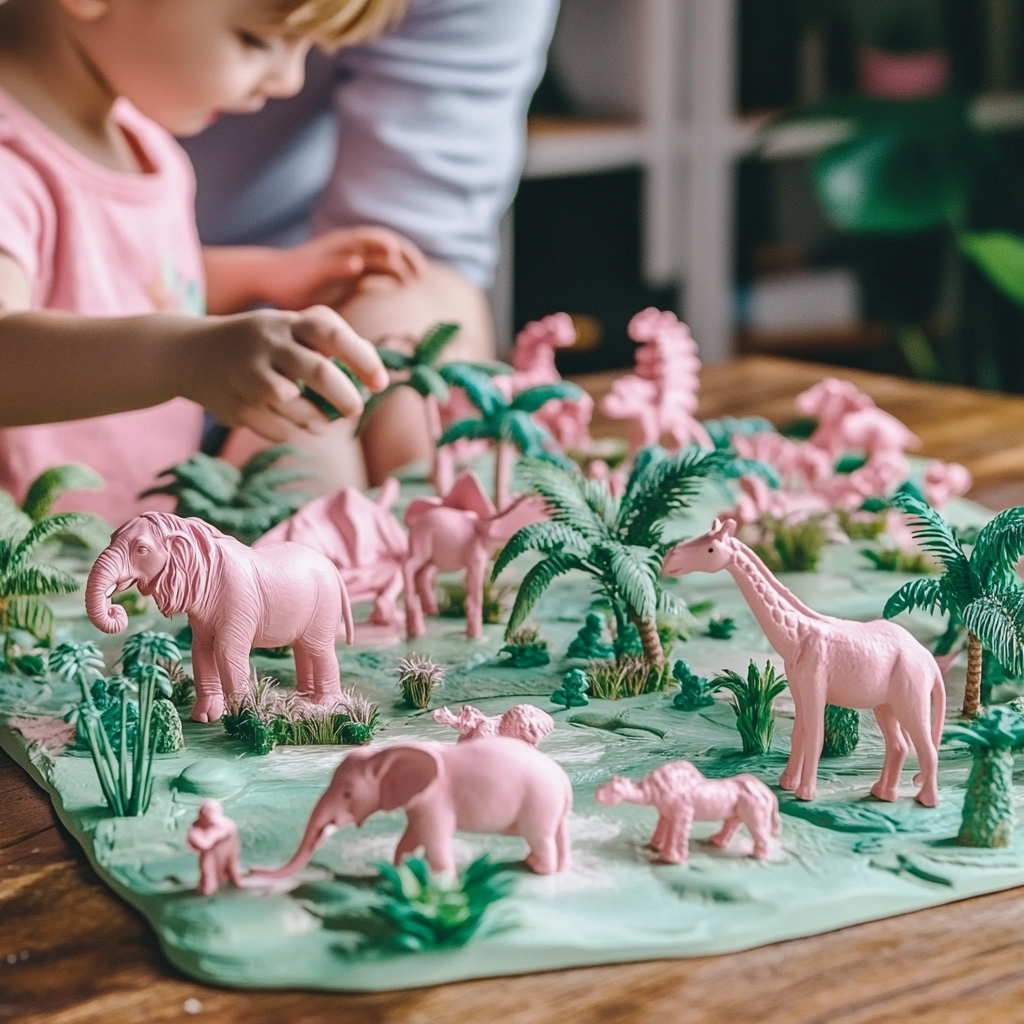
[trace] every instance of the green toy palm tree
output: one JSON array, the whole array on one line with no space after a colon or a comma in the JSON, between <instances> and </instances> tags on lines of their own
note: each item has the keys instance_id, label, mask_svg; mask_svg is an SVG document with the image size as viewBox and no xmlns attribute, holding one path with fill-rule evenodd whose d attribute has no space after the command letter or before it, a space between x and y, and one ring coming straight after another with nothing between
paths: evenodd
<instances>
[{"instance_id":1,"label":"green toy palm tree","mask_svg":"<svg viewBox=\"0 0 1024 1024\"><path fill-rule=\"evenodd\" d=\"M312 474L296 469L281 468L275 465L282 457L299 455L298 451L285 444L260 451L239 469L220 459L199 453L161 472L160 477L172 477L170 481L145 491L139 496L170 495L176 498L175 514L185 517L194 516L205 520L223 532L250 544L301 507L311 496L307 493L282 487L297 481L311 479Z\"/></svg>"},{"instance_id":2,"label":"green toy palm tree","mask_svg":"<svg viewBox=\"0 0 1024 1024\"><path fill-rule=\"evenodd\" d=\"M638 629L647 663L660 669L665 665L665 656L657 631L657 614L686 616L686 609L659 585L664 555L674 542L663 538L666 523L689 506L707 477L751 471L758 464L741 463L728 451L709 452L691 447L669 455L657 446L640 452L622 497L612 496L605 481L590 480L545 461L529 460L522 464L522 477L531 490L545 499L550 520L525 526L509 540L495 564L492 581L514 560L528 551L540 551L545 557L526 573L518 592L508 625L509 634L521 625L537 600L555 578L575 569L592 575L598 592L609 602L616 618L618 636L624 635L630 622Z\"/></svg>"},{"instance_id":3,"label":"green toy palm tree","mask_svg":"<svg viewBox=\"0 0 1024 1024\"><path fill-rule=\"evenodd\" d=\"M0 534L0 633L16 629L25 631L47 644L52 639L54 619L52 610L41 597L50 594L71 593L78 589L78 583L71 574L53 565L33 561L35 550L48 539L73 529L81 523L83 516L78 513L63 513L47 517L32 525L20 539Z\"/></svg>"},{"instance_id":4,"label":"green toy palm tree","mask_svg":"<svg viewBox=\"0 0 1024 1024\"><path fill-rule=\"evenodd\" d=\"M411 355L385 348L378 349L378 353L388 370L401 375L390 383L385 390L368 398L357 428L357 434L363 430L379 406L399 388L409 387L423 398L429 436L434 449L434 461L431 471L431 479L440 494L446 493L452 482L452 467L446 453L442 452L438 446L442 431L440 406L448 401L450 385L459 384L462 372L469 369L486 379L491 372L505 372L505 367L499 365L489 366L456 362L438 365L444 351L460 329L460 325L453 323L440 323L428 330L417 344Z\"/></svg>"},{"instance_id":5,"label":"green toy palm tree","mask_svg":"<svg viewBox=\"0 0 1024 1024\"><path fill-rule=\"evenodd\" d=\"M923 548L940 561L945 570L940 577L916 580L904 585L888 600L883 613L886 619L915 608L950 614L952 622L962 625L967 634L968 666L962 716L973 719L979 709L984 649L989 651L1012 675L1024 673L1024 589L1014 569L1024 552L1024 507L1012 508L999 513L980 532L969 558L949 526L936 511L918 498L899 492L893 499L893 504L922 523L913 533Z\"/></svg>"},{"instance_id":6,"label":"green toy palm tree","mask_svg":"<svg viewBox=\"0 0 1024 1024\"><path fill-rule=\"evenodd\" d=\"M34 525L50 516L54 504L64 492L86 489L101 489L104 485L103 479L89 467L77 462L51 467L33 480L20 507L10 493L0 490L0 534L18 540L22 539ZM63 531L64 535L90 548L99 549L108 543L111 531L111 526L98 516L88 513L80 513L77 522Z\"/></svg>"},{"instance_id":7,"label":"green toy palm tree","mask_svg":"<svg viewBox=\"0 0 1024 1024\"><path fill-rule=\"evenodd\" d=\"M565 382L538 385L522 391L509 400L488 377L471 367L464 366L457 369L451 382L461 387L471 402L481 413L481 418L468 418L452 424L440 437L437 445L442 446L463 439L492 441L496 446L494 494L496 507L501 510L508 506L513 450L525 457L559 463L567 468L572 464L553 449L554 440L548 432L530 417L552 399L569 400L578 398L583 393L578 386Z\"/></svg>"},{"instance_id":8,"label":"green toy palm tree","mask_svg":"<svg viewBox=\"0 0 1024 1024\"><path fill-rule=\"evenodd\" d=\"M170 675L172 667L181 662L181 652L173 637L167 633L147 630L129 636L124 643L121 660L124 672L130 676L136 672L139 666L147 664L157 665Z\"/></svg>"},{"instance_id":9,"label":"green toy palm tree","mask_svg":"<svg viewBox=\"0 0 1024 1024\"><path fill-rule=\"evenodd\" d=\"M969 724L948 726L943 733L944 740L966 743L973 751L974 761L967 785L958 840L965 845L980 847L1007 847L1012 845L1014 824L1013 751L1024 744L1024 717L1004 705L983 709Z\"/></svg>"}]
</instances>

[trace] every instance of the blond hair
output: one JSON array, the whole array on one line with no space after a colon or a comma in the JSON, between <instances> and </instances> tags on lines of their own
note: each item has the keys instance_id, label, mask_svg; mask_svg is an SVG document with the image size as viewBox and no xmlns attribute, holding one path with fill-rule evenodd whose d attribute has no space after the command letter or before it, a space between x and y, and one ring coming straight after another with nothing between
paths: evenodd
<instances>
[{"instance_id":1,"label":"blond hair","mask_svg":"<svg viewBox=\"0 0 1024 1024\"><path fill-rule=\"evenodd\" d=\"M326 47L355 44L373 38L400 19L406 8L407 0L281 0L281 26L291 35L300 36Z\"/></svg>"}]
</instances>

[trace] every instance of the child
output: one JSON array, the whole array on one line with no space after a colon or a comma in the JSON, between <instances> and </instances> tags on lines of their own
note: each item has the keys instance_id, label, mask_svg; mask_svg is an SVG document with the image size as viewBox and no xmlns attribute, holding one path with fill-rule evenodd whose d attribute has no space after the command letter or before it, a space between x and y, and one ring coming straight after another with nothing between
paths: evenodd
<instances>
[{"instance_id":1,"label":"child","mask_svg":"<svg viewBox=\"0 0 1024 1024\"><path fill-rule=\"evenodd\" d=\"M423 257L412 244L382 228L336 230L287 252L258 248L200 249L194 225L192 169L170 134L198 133L221 113L257 110L269 97L293 95L302 85L306 53L313 42L333 45L372 36L401 12L401 0L0 0L0 426L0 485L20 499L32 478L50 465L72 461L88 463L106 479L105 491L74 495L74 507L98 512L116 524L154 504L136 499L159 471L197 451L204 405L228 426L246 425L272 441L325 430L326 420L298 391L303 380L348 416L362 409L356 389L327 357L339 357L373 391L385 387L388 378L374 348L322 301L338 304L365 273L411 280L423 271ZM261 303L280 309L242 313Z\"/></svg>"}]
</instances>

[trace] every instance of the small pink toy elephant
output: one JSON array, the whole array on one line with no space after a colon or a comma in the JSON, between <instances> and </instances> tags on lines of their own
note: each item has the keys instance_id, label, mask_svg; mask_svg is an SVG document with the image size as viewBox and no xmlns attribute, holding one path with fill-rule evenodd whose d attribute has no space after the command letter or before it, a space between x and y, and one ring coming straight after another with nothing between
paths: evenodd
<instances>
[{"instance_id":1,"label":"small pink toy elephant","mask_svg":"<svg viewBox=\"0 0 1024 1024\"><path fill-rule=\"evenodd\" d=\"M332 705L342 696L335 642L339 622L344 622L349 643L353 633L351 609L345 584L336 566L322 555L299 544L285 542L254 550L197 518L182 518L166 513L149 512L133 518L114 532L109 546L98 556L86 583L86 611L93 625L107 633L118 633L128 624L125 609L111 603L112 595L135 584L142 595L152 595L160 612L167 617L186 612L192 631L192 661L197 697L190 716L198 722L214 721L223 714L226 695L247 691L251 677L249 657L251 648L293 646L297 692L318 704Z\"/></svg>"},{"instance_id":2,"label":"small pink toy elephant","mask_svg":"<svg viewBox=\"0 0 1024 1024\"><path fill-rule=\"evenodd\" d=\"M458 742L500 735L522 740L536 746L554 730L554 720L548 713L530 704L518 704L499 716L489 716L472 705L464 705L456 716L447 706L433 711L434 722L456 729L460 733Z\"/></svg>"},{"instance_id":3,"label":"small pink toy elephant","mask_svg":"<svg viewBox=\"0 0 1024 1024\"><path fill-rule=\"evenodd\" d=\"M225 815L218 801L209 799L201 804L197 818L190 828L186 839L189 849L199 853L200 881L198 891L205 896L213 895L220 885L230 881L237 887L242 887L242 873L240 865L240 843L236 823Z\"/></svg>"},{"instance_id":4,"label":"small pink toy elephant","mask_svg":"<svg viewBox=\"0 0 1024 1024\"><path fill-rule=\"evenodd\" d=\"M625 802L654 806L660 815L650 845L667 863L684 863L688 858L689 835L693 821L724 821L723 827L709 839L716 846L725 848L741 824L746 825L754 841L753 856L761 860L770 855L771 838L779 833L781 826L777 798L770 788L752 775L744 774L721 780L707 780L691 762L680 760L665 764L651 772L637 783L617 775L596 789L595 798L601 804L612 806Z\"/></svg>"},{"instance_id":5,"label":"small pink toy elephant","mask_svg":"<svg viewBox=\"0 0 1024 1024\"><path fill-rule=\"evenodd\" d=\"M280 879L294 874L308 862L319 844L335 830L353 822L359 827L373 812L405 809L408 825L394 852L396 865L423 846L429 866L436 872L454 872L453 836L456 831L522 836L531 848L525 863L539 875L568 870L570 863L568 820L572 804L572 786L564 771L554 760L520 740L500 736L453 744L409 743L353 751L342 762L314 808L295 856L278 870L256 869L251 873Z\"/></svg>"}]
</instances>

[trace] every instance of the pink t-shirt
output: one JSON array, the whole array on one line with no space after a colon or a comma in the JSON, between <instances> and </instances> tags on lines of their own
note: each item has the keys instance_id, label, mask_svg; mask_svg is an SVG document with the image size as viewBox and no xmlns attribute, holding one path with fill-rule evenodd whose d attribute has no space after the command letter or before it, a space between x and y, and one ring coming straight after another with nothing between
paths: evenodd
<instances>
[{"instance_id":1,"label":"pink t-shirt","mask_svg":"<svg viewBox=\"0 0 1024 1024\"><path fill-rule=\"evenodd\" d=\"M194 219L194 179L188 159L173 138L123 100L114 108L117 121L153 170L148 174L121 173L97 165L56 135L0 90L0 248L20 264L30 282L32 307L100 317L128 316L162 311L201 314L204 308L204 280L201 250ZM31 480L45 469L61 463L82 462L96 470L107 482L104 491L85 490L64 496L58 508L93 511L117 525L145 509L170 510L165 496L139 501L137 494L153 484L156 473L198 451L203 413L198 405L180 398L149 409L77 421L0 430L0 486L22 499Z\"/></svg>"}]
</instances>

